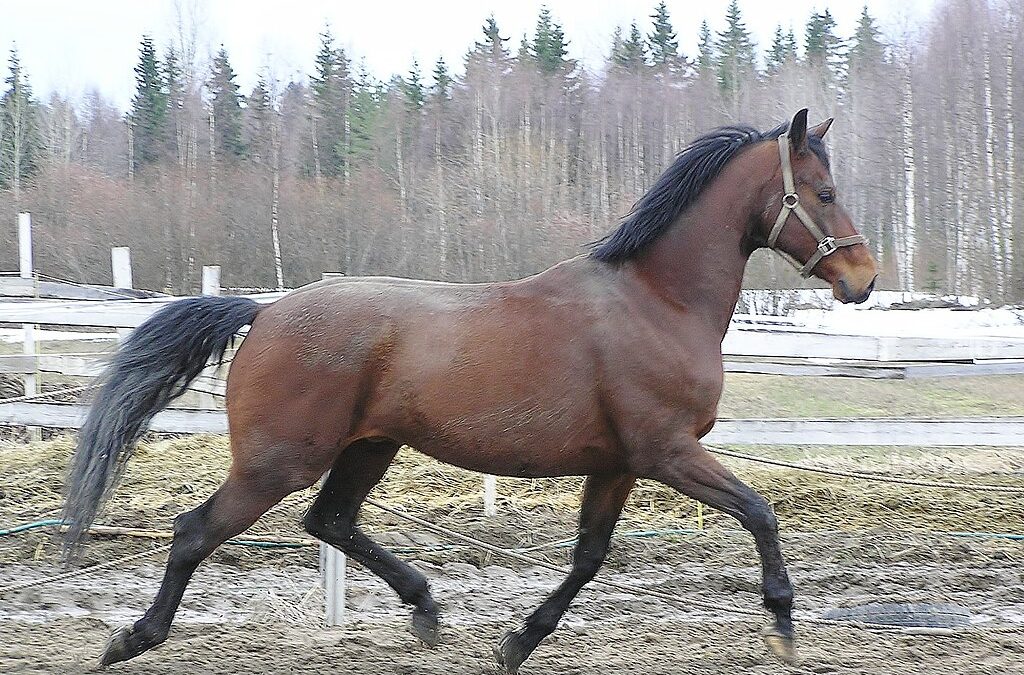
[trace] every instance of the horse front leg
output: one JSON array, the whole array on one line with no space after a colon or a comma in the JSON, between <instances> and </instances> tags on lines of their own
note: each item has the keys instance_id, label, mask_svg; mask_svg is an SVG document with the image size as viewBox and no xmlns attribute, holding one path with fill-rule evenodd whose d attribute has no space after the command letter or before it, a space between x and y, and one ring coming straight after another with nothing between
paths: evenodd
<instances>
[{"instance_id":1,"label":"horse front leg","mask_svg":"<svg viewBox=\"0 0 1024 675\"><path fill-rule=\"evenodd\" d=\"M753 535L762 565L762 589L764 605L776 618L762 633L771 651L786 663L795 663L797 659L792 618L793 590L785 566L778 537L778 523L773 511L767 501L723 466L693 437L681 442L640 475L662 482L685 495L724 512L738 520L743 527Z\"/></svg>"}]
</instances>

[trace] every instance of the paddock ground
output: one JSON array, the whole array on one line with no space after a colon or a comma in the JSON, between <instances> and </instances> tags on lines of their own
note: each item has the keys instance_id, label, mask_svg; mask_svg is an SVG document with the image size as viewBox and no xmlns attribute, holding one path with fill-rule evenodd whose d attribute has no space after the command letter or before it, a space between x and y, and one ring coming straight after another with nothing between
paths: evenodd
<instances>
[{"instance_id":1,"label":"paddock ground","mask_svg":"<svg viewBox=\"0 0 1024 675\"><path fill-rule=\"evenodd\" d=\"M692 601L757 609L759 569L752 541L729 520L706 510L699 532L695 505L654 484L641 483L629 503L602 577L679 595L678 604L590 585L581 594L558 631L542 644L521 673L773 673L1018 673L1024 654L1024 542L1004 538L953 536L950 532L1021 533L1024 529L1024 500L1015 497L866 483L728 460L727 464L767 496L777 511L799 611L808 614L869 602L950 602L969 608L975 625L949 636L914 636L804 623L798 627L802 665L792 669L772 660L757 634L762 620L697 608ZM197 573L167 644L110 672L137 673L322 672L493 673L491 645L538 604L560 575L461 547L432 550L449 543L368 506L364 512L365 529L426 571L442 609L442 643L429 651L406 632L407 613L384 584L354 564L349 570L349 625L324 630L315 548L268 550L224 546ZM164 556L159 554L113 569L0 597L0 673L78 673L89 669L111 630L140 616L156 591ZM481 479L405 450L372 497L502 546L535 546L572 537L580 484L579 479L499 480L499 516L481 517ZM965 381L890 382L730 376L722 413L730 416L1022 414L1024 378L983 378ZM221 480L228 460L224 437L146 440L100 523L166 531L174 514L200 503ZM1022 448L758 448L746 451L833 468L884 471L934 479L1021 485L1024 468ZM55 516L71 440L61 435L40 443L0 443L0 527ZM53 534L43 529L0 538L0 586L59 572ZM251 532L282 537L304 537L298 524L314 493L296 493L261 519ZM81 565L118 558L158 546L152 539L96 536L85 551ZM563 565L569 560L566 547L548 547L533 554Z\"/></svg>"}]
</instances>

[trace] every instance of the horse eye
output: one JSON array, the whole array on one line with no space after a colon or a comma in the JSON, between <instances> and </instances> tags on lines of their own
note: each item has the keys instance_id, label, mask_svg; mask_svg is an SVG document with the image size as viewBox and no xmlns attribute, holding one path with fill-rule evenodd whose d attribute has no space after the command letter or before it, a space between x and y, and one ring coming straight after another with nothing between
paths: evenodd
<instances>
[{"instance_id":1,"label":"horse eye","mask_svg":"<svg viewBox=\"0 0 1024 675\"><path fill-rule=\"evenodd\" d=\"M818 197L823 204L829 204L834 202L835 197L833 192L825 190L818 193Z\"/></svg>"}]
</instances>

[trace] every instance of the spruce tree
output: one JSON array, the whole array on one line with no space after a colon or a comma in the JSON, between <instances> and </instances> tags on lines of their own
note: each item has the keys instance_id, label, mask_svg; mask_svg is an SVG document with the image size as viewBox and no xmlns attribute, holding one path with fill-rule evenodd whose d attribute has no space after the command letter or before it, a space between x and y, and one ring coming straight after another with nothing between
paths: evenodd
<instances>
[{"instance_id":1,"label":"spruce tree","mask_svg":"<svg viewBox=\"0 0 1024 675\"><path fill-rule=\"evenodd\" d=\"M162 158L169 143L168 122L169 98L152 38L147 35L141 39L139 54L139 61L134 70L136 77L136 91L129 114L129 121L132 126L134 142L134 166L138 168L156 163Z\"/></svg>"},{"instance_id":2,"label":"spruce tree","mask_svg":"<svg viewBox=\"0 0 1024 675\"><path fill-rule=\"evenodd\" d=\"M361 62L353 82L351 98L351 104L346 111L351 135L346 159L351 165L371 156L373 152L375 135L386 93L383 84L377 82L372 78L363 62Z\"/></svg>"},{"instance_id":3,"label":"spruce tree","mask_svg":"<svg viewBox=\"0 0 1024 675\"><path fill-rule=\"evenodd\" d=\"M475 43L474 52L479 55L485 56L496 62L500 62L507 58L508 54L504 44L508 39L500 36L500 31L493 13L486 20L483 27L484 41Z\"/></svg>"},{"instance_id":4,"label":"spruce tree","mask_svg":"<svg viewBox=\"0 0 1024 675\"><path fill-rule=\"evenodd\" d=\"M23 71L16 49L12 47L9 58L9 75L4 79L5 90L0 100L0 187L14 188L16 197L24 180L37 173L42 155L42 143L39 131L39 107L33 96L27 76Z\"/></svg>"},{"instance_id":5,"label":"spruce tree","mask_svg":"<svg viewBox=\"0 0 1024 675\"><path fill-rule=\"evenodd\" d=\"M880 32L876 25L873 17L869 14L867 5L864 6L851 42L848 58L851 69L862 66L866 67L882 62L884 54L884 47L879 38Z\"/></svg>"},{"instance_id":6,"label":"spruce tree","mask_svg":"<svg viewBox=\"0 0 1024 675\"><path fill-rule=\"evenodd\" d=\"M531 50L540 71L546 74L552 74L568 68L569 63L567 59L568 44L561 26L554 20L548 7L542 6L539 13L533 45Z\"/></svg>"},{"instance_id":7,"label":"spruce tree","mask_svg":"<svg viewBox=\"0 0 1024 675\"><path fill-rule=\"evenodd\" d=\"M217 156L224 160L240 159L245 156L246 151L242 135L242 111L238 85L235 81L235 74L230 64L226 50L222 44L213 61L211 77L208 86L212 98L211 105L214 116L214 140Z\"/></svg>"},{"instance_id":8,"label":"spruce tree","mask_svg":"<svg viewBox=\"0 0 1024 675\"><path fill-rule=\"evenodd\" d=\"M844 45L842 39L835 34L836 23L827 7L822 13L813 13L808 21L805 33L805 56L810 65L821 70L829 76L837 78L841 75L843 58L842 51Z\"/></svg>"},{"instance_id":9,"label":"spruce tree","mask_svg":"<svg viewBox=\"0 0 1024 675\"><path fill-rule=\"evenodd\" d=\"M631 26L629 37L623 40L621 36L621 29L617 29L613 37L613 50L612 55L613 63L631 72L637 72L645 66L647 57L646 47L643 37L635 21Z\"/></svg>"},{"instance_id":10,"label":"spruce tree","mask_svg":"<svg viewBox=\"0 0 1024 675\"><path fill-rule=\"evenodd\" d=\"M677 37L673 29L665 1L661 0L657 6L651 18L653 22L653 29L648 38L650 49L650 57L654 66L671 69L678 68L680 60Z\"/></svg>"},{"instance_id":11,"label":"spruce tree","mask_svg":"<svg viewBox=\"0 0 1024 675\"><path fill-rule=\"evenodd\" d=\"M342 49L336 46L330 30L327 26L321 34L321 44L315 60L315 71L311 78L314 122L316 126L316 139L321 174L329 176L343 175L348 153L345 125L348 103L352 89L349 71L349 62Z\"/></svg>"},{"instance_id":12,"label":"spruce tree","mask_svg":"<svg viewBox=\"0 0 1024 675\"><path fill-rule=\"evenodd\" d=\"M755 71L755 50L750 34L743 21L737 0L731 0L727 13L727 29L720 34L716 45L717 57L717 73L719 85L726 94L735 97L745 74Z\"/></svg>"},{"instance_id":13,"label":"spruce tree","mask_svg":"<svg viewBox=\"0 0 1024 675\"><path fill-rule=\"evenodd\" d=\"M433 72L434 85L432 89L432 93L437 100L444 101L450 100L453 81L443 57L439 57L435 65Z\"/></svg>"},{"instance_id":14,"label":"spruce tree","mask_svg":"<svg viewBox=\"0 0 1024 675\"><path fill-rule=\"evenodd\" d=\"M423 84L423 80L422 75L418 61L414 59L408 75L406 79L402 80L402 89L407 107L412 111L417 111L422 108L426 99L426 90Z\"/></svg>"},{"instance_id":15,"label":"spruce tree","mask_svg":"<svg viewBox=\"0 0 1024 675\"><path fill-rule=\"evenodd\" d=\"M796 60L796 48L795 37L791 29L787 34L783 32L781 25L777 25L773 38L772 44L766 55L766 62L767 68L770 73L776 73L786 64Z\"/></svg>"},{"instance_id":16,"label":"spruce tree","mask_svg":"<svg viewBox=\"0 0 1024 675\"><path fill-rule=\"evenodd\" d=\"M270 160L272 149L272 118L274 111L268 86L264 76L260 74L256 84L246 100L245 118L246 122L245 146L247 151L247 157L258 164L267 164Z\"/></svg>"},{"instance_id":17,"label":"spruce tree","mask_svg":"<svg viewBox=\"0 0 1024 675\"><path fill-rule=\"evenodd\" d=\"M698 41L698 51L697 64L698 72L702 75L709 74L714 68L717 61L714 40L709 25L705 19L701 24Z\"/></svg>"}]
</instances>

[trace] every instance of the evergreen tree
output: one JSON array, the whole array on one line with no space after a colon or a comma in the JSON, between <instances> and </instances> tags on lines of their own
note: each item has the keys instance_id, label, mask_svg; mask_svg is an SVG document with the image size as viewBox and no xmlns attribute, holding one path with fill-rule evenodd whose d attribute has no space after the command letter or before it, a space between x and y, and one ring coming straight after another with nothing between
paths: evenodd
<instances>
[{"instance_id":1,"label":"evergreen tree","mask_svg":"<svg viewBox=\"0 0 1024 675\"><path fill-rule=\"evenodd\" d=\"M727 29L720 34L716 45L717 57L717 74L719 85L727 95L736 96L744 75L755 70L755 50L750 34L743 21L737 0L731 0L727 13Z\"/></svg>"},{"instance_id":2,"label":"evergreen tree","mask_svg":"<svg viewBox=\"0 0 1024 675\"><path fill-rule=\"evenodd\" d=\"M169 156L177 156L181 150L176 145L183 132L183 117L185 106L185 89L177 54L172 46L167 51L163 65L164 89L167 95L168 118L165 145Z\"/></svg>"},{"instance_id":3,"label":"evergreen tree","mask_svg":"<svg viewBox=\"0 0 1024 675\"><path fill-rule=\"evenodd\" d=\"M506 59L508 55L505 48L504 44L508 39L500 36L500 31L493 13L486 19L483 27L484 41L475 43L474 53L485 56L496 62L500 62Z\"/></svg>"},{"instance_id":4,"label":"evergreen tree","mask_svg":"<svg viewBox=\"0 0 1024 675\"><path fill-rule=\"evenodd\" d=\"M235 81L235 74L230 64L226 50L222 44L213 61L211 77L208 86L212 97L211 104L214 117L214 140L217 156L223 159L238 159L244 157L246 152L242 136L242 111L238 85Z\"/></svg>"},{"instance_id":5,"label":"evergreen tree","mask_svg":"<svg viewBox=\"0 0 1024 675\"><path fill-rule=\"evenodd\" d=\"M710 28L706 20L701 23L699 34L697 63L698 71L701 75L709 74L713 69L717 60L714 41Z\"/></svg>"},{"instance_id":6,"label":"evergreen tree","mask_svg":"<svg viewBox=\"0 0 1024 675\"><path fill-rule=\"evenodd\" d=\"M766 62L767 68L770 73L776 73L787 63L796 61L796 45L794 33L791 29L787 34L783 32L781 25L777 25L773 38L771 47L766 55Z\"/></svg>"},{"instance_id":7,"label":"evergreen tree","mask_svg":"<svg viewBox=\"0 0 1024 675\"><path fill-rule=\"evenodd\" d=\"M623 41L621 34L621 29L617 28L613 36L612 59L614 64L632 72L636 72L643 68L647 60L646 46L642 35L635 21L631 26L629 37Z\"/></svg>"},{"instance_id":8,"label":"evergreen tree","mask_svg":"<svg viewBox=\"0 0 1024 675\"><path fill-rule=\"evenodd\" d=\"M411 110L415 111L422 108L426 99L426 90L423 84L423 80L422 75L418 61L414 59L408 75L406 79L402 81L402 87L407 106Z\"/></svg>"},{"instance_id":9,"label":"evergreen tree","mask_svg":"<svg viewBox=\"0 0 1024 675\"><path fill-rule=\"evenodd\" d=\"M134 70L136 77L136 93L132 101L129 120L133 130L134 146L134 164L137 168L155 163L162 158L169 143L168 124L169 98L152 38L144 35L140 44L139 61Z\"/></svg>"},{"instance_id":10,"label":"evergreen tree","mask_svg":"<svg viewBox=\"0 0 1024 675\"><path fill-rule=\"evenodd\" d=\"M655 9L655 13L651 17L653 24L653 29L648 38L650 49L651 60L655 67L662 67L672 69L679 67L680 58L677 37L673 29L665 1L661 0Z\"/></svg>"},{"instance_id":11,"label":"evergreen tree","mask_svg":"<svg viewBox=\"0 0 1024 675\"><path fill-rule=\"evenodd\" d=\"M435 65L433 73L434 84L433 89L433 94L438 100L445 101L450 99L453 81L443 57L439 57Z\"/></svg>"},{"instance_id":12,"label":"evergreen tree","mask_svg":"<svg viewBox=\"0 0 1024 675\"><path fill-rule=\"evenodd\" d=\"M336 46L328 26L321 35L321 45L315 60L315 72L311 78L313 110L320 170L323 175L338 176L343 174L348 154L345 124L348 104L352 89L349 71L349 62L342 49Z\"/></svg>"},{"instance_id":13,"label":"evergreen tree","mask_svg":"<svg viewBox=\"0 0 1024 675\"><path fill-rule=\"evenodd\" d=\"M567 48L568 44L561 26L553 19L549 8L542 6L539 13L533 45L531 51L541 72L549 75L568 68L569 62L566 57L568 52Z\"/></svg>"},{"instance_id":14,"label":"evergreen tree","mask_svg":"<svg viewBox=\"0 0 1024 675\"><path fill-rule=\"evenodd\" d=\"M838 76L841 71L843 58L842 54L843 42L835 33L836 23L827 7L824 12L812 14L808 22L805 33L805 56L809 64L826 72L833 76Z\"/></svg>"},{"instance_id":15,"label":"evergreen tree","mask_svg":"<svg viewBox=\"0 0 1024 675\"><path fill-rule=\"evenodd\" d=\"M884 56L884 47L879 38L880 32L876 25L873 17L869 14L867 5L864 5L849 49L848 60L851 70L860 67L869 67L882 61Z\"/></svg>"},{"instance_id":16,"label":"evergreen tree","mask_svg":"<svg viewBox=\"0 0 1024 675\"><path fill-rule=\"evenodd\" d=\"M258 164L267 164L270 160L272 149L272 118L274 111L270 93L264 75L260 74L256 84L246 100L245 118L246 122L246 135L245 144L248 157Z\"/></svg>"},{"instance_id":17,"label":"evergreen tree","mask_svg":"<svg viewBox=\"0 0 1024 675\"><path fill-rule=\"evenodd\" d=\"M22 182L37 172L42 155L42 145L39 129L39 106L33 98L27 75L23 72L16 48L12 48L9 57L9 75L4 79L5 91L0 100L0 187L14 188L16 196L20 190Z\"/></svg>"},{"instance_id":18,"label":"evergreen tree","mask_svg":"<svg viewBox=\"0 0 1024 675\"><path fill-rule=\"evenodd\" d=\"M361 63L356 75L352 90L351 103L347 110L350 133L350 139L346 161L353 164L371 157L373 152L375 135L386 94L384 86L374 81L366 68L365 63Z\"/></svg>"}]
</instances>

